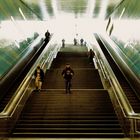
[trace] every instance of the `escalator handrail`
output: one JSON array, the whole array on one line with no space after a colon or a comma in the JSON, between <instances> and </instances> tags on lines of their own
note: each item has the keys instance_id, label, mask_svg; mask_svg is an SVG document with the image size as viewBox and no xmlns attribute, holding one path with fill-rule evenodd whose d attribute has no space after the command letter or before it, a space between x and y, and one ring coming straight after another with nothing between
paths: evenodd
<instances>
[{"instance_id":1,"label":"escalator handrail","mask_svg":"<svg viewBox=\"0 0 140 140\"><path fill-rule=\"evenodd\" d=\"M106 68L109 73L110 78L109 79L111 78L111 82L113 82L116 87L115 89L117 90L116 95L117 99L120 104L120 106L122 110L125 115L125 117L133 119L139 119L140 121L140 115L139 113L135 113L126 96L124 93L124 92L121 87L118 81L111 68L107 60L106 59L106 58L102 52L101 50L100 52L102 56L102 59L104 62ZM100 36L98 34L99 39L102 40ZM103 41L101 42L105 45ZM96 44L100 47L97 48L99 48L101 47L97 44L99 43Z\"/></svg>"},{"instance_id":2,"label":"escalator handrail","mask_svg":"<svg viewBox=\"0 0 140 140\"><path fill-rule=\"evenodd\" d=\"M130 120L130 130L131 128L130 136L131 134L133 138L135 133L137 135L139 135L140 134L139 125L140 117L140 113L135 113L126 96L119 83L118 82L114 73L112 73L113 71L110 66L99 45L96 39L97 45L103 57L103 63L105 60L105 67L107 71L108 75L106 76L110 77L108 79L110 83L110 84L114 86L115 83L116 86L116 83L118 88L115 88L114 94L115 92L115 97L123 114L123 117L127 119L125 120ZM112 70L111 71L109 70L108 72L108 68ZM105 45L103 41L102 40L103 45ZM111 83L114 81L115 81L114 84ZM100 38L99 35L98 37ZM111 78L110 76L111 73ZM113 81L112 80L113 77ZM117 89L117 93L116 91Z\"/></svg>"},{"instance_id":3,"label":"escalator handrail","mask_svg":"<svg viewBox=\"0 0 140 140\"><path fill-rule=\"evenodd\" d=\"M35 45L36 47L38 43L42 42L43 38L41 35L39 36L32 42L31 41L31 45L30 43L27 48L23 50L21 54L20 55L24 53L26 51L27 51L25 55L21 58L19 60L15 65L18 63L19 63L28 56L35 47ZM0 83L12 68L13 67L15 66L13 66L9 68L0 78Z\"/></svg>"},{"instance_id":4,"label":"escalator handrail","mask_svg":"<svg viewBox=\"0 0 140 140\"><path fill-rule=\"evenodd\" d=\"M50 45L51 46L55 41L55 39L54 34L52 38L49 42L43 51L40 55L37 60L31 68L30 70L20 85L16 91L15 95L12 98L1 113L0 114L0 118L6 118L11 117L14 112L22 99L24 95L25 90L26 91L25 89L27 89L29 84L32 80L34 73L35 70L38 65L40 65L42 68L42 65L45 63L43 62L47 60L45 58L44 60L44 55L47 51ZM51 53L52 57L51 55L52 58L56 56L56 54L54 53L57 53L55 49L55 52L53 53ZM31 90L30 93L35 89L29 89ZM58 46L59 47L60 47L59 43ZM48 57L50 57L49 55ZM50 61L49 63L51 63Z\"/></svg>"},{"instance_id":5,"label":"escalator handrail","mask_svg":"<svg viewBox=\"0 0 140 140\"><path fill-rule=\"evenodd\" d=\"M130 68L126 63L125 61L124 63L124 61L118 52L116 52L119 57L121 60L122 62L123 60L123 62L127 68L128 70L129 68L129 70L138 83L140 83L140 80ZM117 46L117 45L108 38L108 36L105 37L108 39L108 43L112 46L114 47L112 48L116 48L121 52L123 51L118 47Z\"/></svg>"}]
</instances>

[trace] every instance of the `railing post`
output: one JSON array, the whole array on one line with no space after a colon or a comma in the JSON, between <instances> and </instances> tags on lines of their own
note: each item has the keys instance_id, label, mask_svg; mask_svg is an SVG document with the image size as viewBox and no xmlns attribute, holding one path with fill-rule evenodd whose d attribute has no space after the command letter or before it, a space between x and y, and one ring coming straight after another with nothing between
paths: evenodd
<instances>
[{"instance_id":1,"label":"railing post","mask_svg":"<svg viewBox=\"0 0 140 140\"><path fill-rule=\"evenodd\" d=\"M135 125L136 121L136 120L131 118L130 121L130 137L133 138L135 137L135 127L136 123Z\"/></svg>"}]
</instances>

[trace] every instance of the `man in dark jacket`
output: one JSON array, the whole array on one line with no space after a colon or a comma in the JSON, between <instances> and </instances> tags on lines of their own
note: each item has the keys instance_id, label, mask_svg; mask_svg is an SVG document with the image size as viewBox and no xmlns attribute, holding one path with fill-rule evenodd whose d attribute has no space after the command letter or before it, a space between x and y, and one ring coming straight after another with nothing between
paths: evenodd
<instances>
[{"instance_id":1,"label":"man in dark jacket","mask_svg":"<svg viewBox=\"0 0 140 140\"><path fill-rule=\"evenodd\" d=\"M66 64L66 66L64 70L63 69L62 74L63 78L64 76L65 82L66 93L71 93L70 89L71 87L71 81L72 77L74 74L74 72L70 66L70 64Z\"/></svg>"},{"instance_id":2,"label":"man in dark jacket","mask_svg":"<svg viewBox=\"0 0 140 140\"><path fill-rule=\"evenodd\" d=\"M90 64L94 63L93 62L93 58L95 57L95 54L93 50L91 48L89 51L89 57L88 55Z\"/></svg>"},{"instance_id":3,"label":"man in dark jacket","mask_svg":"<svg viewBox=\"0 0 140 140\"><path fill-rule=\"evenodd\" d=\"M37 66L37 70L36 68L34 75L35 75L35 81L36 89L40 91L42 86L42 83L44 79L44 73L42 69L41 70L40 66Z\"/></svg>"},{"instance_id":4,"label":"man in dark jacket","mask_svg":"<svg viewBox=\"0 0 140 140\"><path fill-rule=\"evenodd\" d=\"M49 41L51 36L51 35L49 31L47 29L47 32L45 34L45 41L44 39L46 45Z\"/></svg>"}]
</instances>

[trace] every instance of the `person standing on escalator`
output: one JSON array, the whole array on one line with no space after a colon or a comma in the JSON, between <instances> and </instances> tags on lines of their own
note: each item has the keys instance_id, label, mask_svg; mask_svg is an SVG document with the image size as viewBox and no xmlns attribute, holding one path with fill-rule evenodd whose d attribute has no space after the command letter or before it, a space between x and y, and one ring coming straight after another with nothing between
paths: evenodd
<instances>
[{"instance_id":1,"label":"person standing on escalator","mask_svg":"<svg viewBox=\"0 0 140 140\"><path fill-rule=\"evenodd\" d=\"M37 67L34 74L35 76L35 82L36 90L40 91L41 89L44 78L44 73L42 69L41 70L40 66L37 66Z\"/></svg>"},{"instance_id":2,"label":"person standing on escalator","mask_svg":"<svg viewBox=\"0 0 140 140\"><path fill-rule=\"evenodd\" d=\"M49 31L47 29L47 32L45 34L45 39L44 40L46 45L49 41L51 36L51 35Z\"/></svg>"},{"instance_id":3,"label":"person standing on escalator","mask_svg":"<svg viewBox=\"0 0 140 140\"><path fill-rule=\"evenodd\" d=\"M74 72L70 66L70 64L66 64L66 66L64 70L63 68L62 75L65 80L65 85L66 93L71 93L71 89L70 91L72 85L71 82L72 78L74 74Z\"/></svg>"},{"instance_id":4,"label":"person standing on escalator","mask_svg":"<svg viewBox=\"0 0 140 140\"><path fill-rule=\"evenodd\" d=\"M62 42L62 48L66 47L65 46L65 39L63 37Z\"/></svg>"}]
</instances>

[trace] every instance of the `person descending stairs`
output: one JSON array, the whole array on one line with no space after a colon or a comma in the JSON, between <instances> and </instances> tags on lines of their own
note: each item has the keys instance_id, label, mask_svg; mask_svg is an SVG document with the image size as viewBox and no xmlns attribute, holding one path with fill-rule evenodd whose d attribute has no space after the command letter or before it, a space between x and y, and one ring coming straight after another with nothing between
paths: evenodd
<instances>
[{"instance_id":1,"label":"person descending stairs","mask_svg":"<svg viewBox=\"0 0 140 140\"><path fill-rule=\"evenodd\" d=\"M70 93L69 94L71 93L71 88L72 84L71 81L74 74L74 72L70 66L71 65L67 63L65 69L63 69L62 74L62 75L65 80L65 85L66 93Z\"/></svg>"},{"instance_id":2,"label":"person descending stairs","mask_svg":"<svg viewBox=\"0 0 140 140\"><path fill-rule=\"evenodd\" d=\"M112 104L107 91L103 87L98 71L93 64L89 64L87 53L87 48L85 47L69 45L67 44L65 48L61 48L53 62L50 69L46 71L44 83L43 84L40 93L34 91L31 95L27 102L15 127L12 132L11 136L14 137L57 137L55 138L62 137L68 138L71 137L81 137L116 138L124 137L122 130L116 115ZM74 75L72 79L72 86L71 88L72 94L65 94L65 85L64 80L61 74L63 69L68 62L74 71Z\"/></svg>"}]
</instances>

